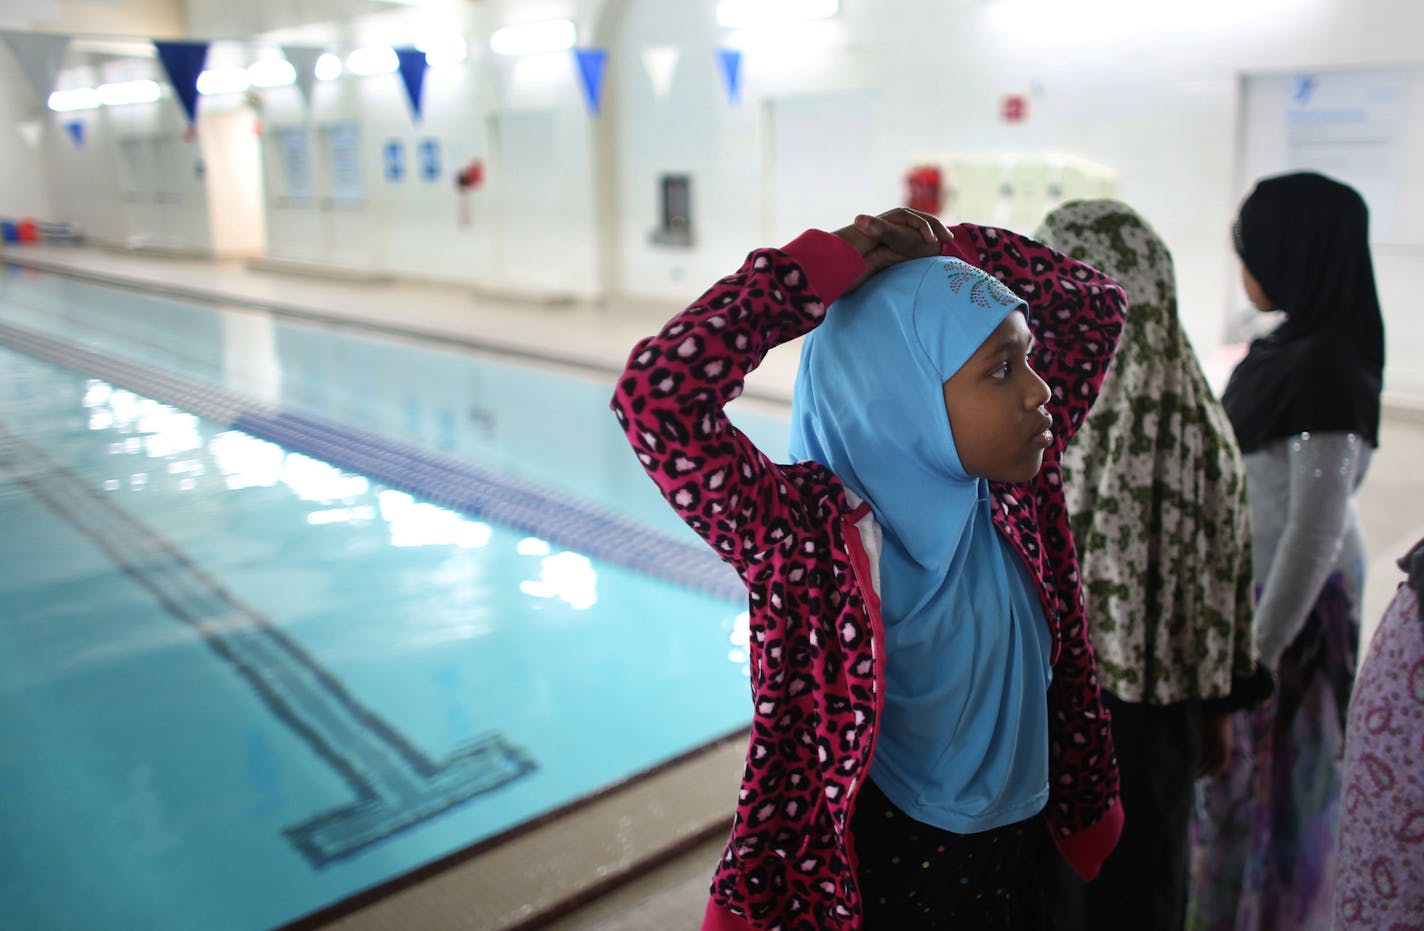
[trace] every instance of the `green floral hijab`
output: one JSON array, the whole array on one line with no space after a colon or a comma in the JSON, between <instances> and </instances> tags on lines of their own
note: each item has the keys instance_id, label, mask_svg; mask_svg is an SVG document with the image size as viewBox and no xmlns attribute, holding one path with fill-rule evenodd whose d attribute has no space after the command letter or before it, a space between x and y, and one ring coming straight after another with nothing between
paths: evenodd
<instances>
[{"instance_id":1,"label":"green floral hijab","mask_svg":"<svg viewBox=\"0 0 1424 931\"><path fill-rule=\"evenodd\" d=\"M1124 204L1109 200L1073 201L1050 212L1036 236L1047 245L1106 273L1123 285L1130 300L1124 334L1097 402L1062 459L1067 499L1081 563L1089 623L1102 686L1124 701L1156 703L1225 697L1254 670L1249 512L1242 459L1223 409L1211 391L1178 317L1173 264L1164 243L1142 218Z\"/></svg>"}]
</instances>

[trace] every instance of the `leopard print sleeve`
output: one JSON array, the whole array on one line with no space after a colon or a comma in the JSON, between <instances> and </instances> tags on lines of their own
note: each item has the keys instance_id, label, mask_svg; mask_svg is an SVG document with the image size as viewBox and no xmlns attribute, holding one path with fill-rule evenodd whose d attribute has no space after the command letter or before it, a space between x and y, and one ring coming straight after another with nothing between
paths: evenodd
<instances>
[{"instance_id":1,"label":"leopard print sleeve","mask_svg":"<svg viewBox=\"0 0 1424 931\"><path fill-rule=\"evenodd\" d=\"M745 577L755 560L788 536L804 511L794 482L729 421L723 406L741 394L745 377L774 346L808 332L822 320L826 307L860 271L858 255L828 234L812 231L787 247L787 251L766 248L752 252L738 272L714 284L699 300L668 322L658 334L640 341L632 351L611 405L640 462L673 508L714 550ZM819 274L814 288L802 261L803 255Z\"/></svg>"}]
</instances>

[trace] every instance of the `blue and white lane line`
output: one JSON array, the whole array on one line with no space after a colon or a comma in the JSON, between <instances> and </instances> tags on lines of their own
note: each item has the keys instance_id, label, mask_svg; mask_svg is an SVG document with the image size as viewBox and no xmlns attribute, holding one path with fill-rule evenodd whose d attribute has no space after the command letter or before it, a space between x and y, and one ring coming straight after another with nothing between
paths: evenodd
<instances>
[{"instance_id":1,"label":"blue and white lane line","mask_svg":"<svg viewBox=\"0 0 1424 931\"><path fill-rule=\"evenodd\" d=\"M103 355L85 347L9 324L0 322L0 344L115 385L367 477L452 510L546 540L604 562L736 603L746 599L745 587L733 569L701 542L680 540L574 496L545 489L515 477L484 470L462 460L416 447L315 415L285 410L222 388L125 359Z\"/></svg>"}]
</instances>

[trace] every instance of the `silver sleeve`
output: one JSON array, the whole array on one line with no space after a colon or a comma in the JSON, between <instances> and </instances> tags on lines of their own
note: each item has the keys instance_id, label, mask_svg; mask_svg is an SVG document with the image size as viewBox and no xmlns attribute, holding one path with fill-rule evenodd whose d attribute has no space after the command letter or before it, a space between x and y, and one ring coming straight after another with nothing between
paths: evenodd
<instances>
[{"instance_id":1,"label":"silver sleeve","mask_svg":"<svg viewBox=\"0 0 1424 931\"><path fill-rule=\"evenodd\" d=\"M1353 526L1353 492L1364 446L1359 434L1340 432L1301 433L1287 440L1288 500L1285 522L1255 615L1262 662L1274 671L1288 646L1300 632L1335 563L1348 530Z\"/></svg>"}]
</instances>

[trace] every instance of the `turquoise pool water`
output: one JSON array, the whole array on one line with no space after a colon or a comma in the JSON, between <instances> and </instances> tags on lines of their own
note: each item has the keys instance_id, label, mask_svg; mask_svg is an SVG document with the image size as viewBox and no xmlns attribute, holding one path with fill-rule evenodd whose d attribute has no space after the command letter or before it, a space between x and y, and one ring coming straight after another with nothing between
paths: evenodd
<instances>
[{"instance_id":1,"label":"turquoise pool water","mask_svg":"<svg viewBox=\"0 0 1424 931\"><path fill-rule=\"evenodd\" d=\"M0 722L0 928L263 928L283 923L568 803L741 726L748 720L742 607L429 501L89 373L3 347L0 351ZM607 382L477 357L10 271L0 284L0 322L128 361L376 433L408 450L431 450L617 515L634 517L661 534L689 537L636 466L606 408ZM774 449L785 424L741 415L743 426Z\"/></svg>"}]
</instances>

